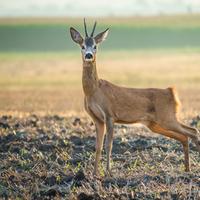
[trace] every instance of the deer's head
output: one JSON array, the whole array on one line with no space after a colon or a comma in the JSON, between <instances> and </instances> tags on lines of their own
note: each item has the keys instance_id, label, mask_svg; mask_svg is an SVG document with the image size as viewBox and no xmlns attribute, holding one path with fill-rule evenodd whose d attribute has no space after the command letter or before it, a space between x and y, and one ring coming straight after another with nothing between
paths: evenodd
<instances>
[{"instance_id":1,"label":"deer's head","mask_svg":"<svg viewBox=\"0 0 200 200\"><path fill-rule=\"evenodd\" d=\"M87 62L91 62L95 60L96 55L97 51L97 47L99 43L100 43L104 40L107 35L109 28L108 28L104 31L98 34L94 37L93 36L95 29L96 25L96 21L95 23L92 32L90 36L88 36L88 34L86 26L85 20L84 18L85 35L86 35L85 39L83 38L79 32L72 27L70 28L70 32L72 40L79 45L81 49L82 55L83 60Z\"/></svg>"}]
</instances>

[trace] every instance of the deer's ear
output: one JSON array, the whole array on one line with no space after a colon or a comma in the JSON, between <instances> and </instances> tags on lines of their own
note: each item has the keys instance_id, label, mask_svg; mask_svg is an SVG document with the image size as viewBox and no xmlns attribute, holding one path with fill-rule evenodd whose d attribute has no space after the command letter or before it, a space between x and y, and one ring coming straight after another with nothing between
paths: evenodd
<instances>
[{"instance_id":1,"label":"deer's ear","mask_svg":"<svg viewBox=\"0 0 200 200\"><path fill-rule=\"evenodd\" d=\"M79 32L72 27L70 29L70 33L72 40L76 43L80 45L82 44L84 39L83 38Z\"/></svg>"},{"instance_id":2,"label":"deer's ear","mask_svg":"<svg viewBox=\"0 0 200 200\"><path fill-rule=\"evenodd\" d=\"M106 37L108 33L109 29L108 27L106 30L100 33L94 37L94 39L96 43L97 44L101 43Z\"/></svg>"}]
</instances>

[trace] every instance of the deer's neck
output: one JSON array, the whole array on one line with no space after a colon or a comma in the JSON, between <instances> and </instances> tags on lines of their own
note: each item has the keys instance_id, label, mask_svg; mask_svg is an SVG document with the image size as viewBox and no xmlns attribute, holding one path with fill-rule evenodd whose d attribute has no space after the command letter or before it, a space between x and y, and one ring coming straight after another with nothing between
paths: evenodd
<instances>
[{"instance_id":1,"label":"deer's neck","mask_svg":"<svg viewBox=\"0 0 200 200\"><path fill-rule=\"evenodd\" d=\"M99 78L97 72L96 63L96 59L92 62L87 62L83 61L83 67L82 82L83 90L86 96L92 96L96 89L97 89L98 85Z\"/></svg>"}]
</instances>

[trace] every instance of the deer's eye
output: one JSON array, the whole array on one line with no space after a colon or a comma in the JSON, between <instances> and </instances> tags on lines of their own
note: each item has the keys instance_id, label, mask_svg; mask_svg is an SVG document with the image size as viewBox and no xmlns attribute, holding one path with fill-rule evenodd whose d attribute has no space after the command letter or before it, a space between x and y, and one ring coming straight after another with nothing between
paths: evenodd
<instances>
[{"instance_id":1,"label":"deer's eye","mask_svg":"<svg viewBox=\"0 0 200 200\"><path fill-rule=\"evenodd\" d=\"M96 49L96 44L94 47L95 51Z\"/></svg>"},{"instance_id":2,"label":"deer's eye","mask_svg":"<svg viewBox=\"0 0 200 200\"><path fill-rule=\"evenodd\" d=\"M81 48L84 49L85 49L84 45L82 45Z\"/></svg>"}]
</instances>

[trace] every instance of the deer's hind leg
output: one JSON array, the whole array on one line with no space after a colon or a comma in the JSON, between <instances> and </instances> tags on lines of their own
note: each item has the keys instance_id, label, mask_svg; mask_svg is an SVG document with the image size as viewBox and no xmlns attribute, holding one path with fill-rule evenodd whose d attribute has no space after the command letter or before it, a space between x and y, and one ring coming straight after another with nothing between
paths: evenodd
<instances>
[{"instance_id":1,"label":"deer's hind leg","mask_svg":"<svg viewBox=\"0 0 200 200\"><path fill-rule=\"evenodd\" d=\"M198 131L197 129L186 125L182 123L180 123L181 125L181 129L182 129L184 134L188 136L193 140L196 145L196 147L199 153L199 157L200 155L200 141L198 135Z\"/></svg>"},{"instance_id":2,"label":"deer's hind leg","mask_svg":"<svg viewBox=\"0 0 200 200\"><path fill-rule=\"evenodd\" d=\"M165 121L165 123L160 123L158 124L166 130L172 131L178 133L179 133L186 136L191 138L194 142L196 145L197 149L199 153L200 156L200 141L198 135L198 130L195 128L189 126L180 122L175 117L174 119L169 121Z\"/></svg>"},{"instance_id":3,"label":"deer's hind leg","mask_svg":"<svg viewBox=\"0 0 200 200\"><path fill-rule=\"evenodd\" d=\"M172 131L169 131L162 128L161 126L153 124L149 124L151 125L148 125L148 128L153 132L158 133L171 138L175 139L181 143L182 144L185 158L184 164L185 166L185 171L188 172L190 171L189 156L189 143L188 136L184 135L183 134Z\"/></svg>"}]
</instances>

